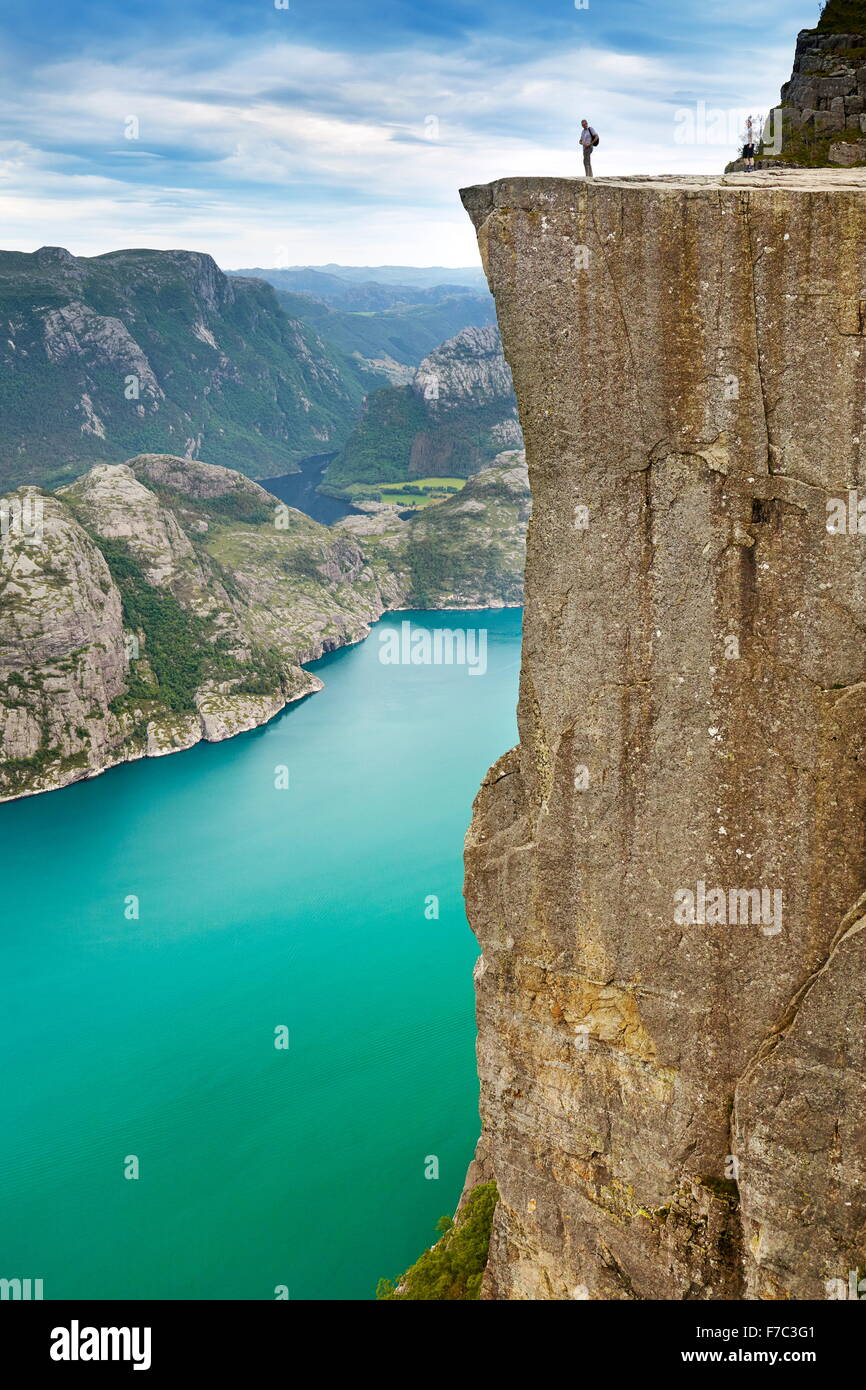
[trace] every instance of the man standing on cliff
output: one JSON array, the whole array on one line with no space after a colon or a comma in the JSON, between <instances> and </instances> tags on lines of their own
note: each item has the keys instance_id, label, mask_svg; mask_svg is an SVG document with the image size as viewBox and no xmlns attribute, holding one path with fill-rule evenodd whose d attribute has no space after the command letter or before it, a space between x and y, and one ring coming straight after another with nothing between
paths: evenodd
<instances>
[{"instance_id":1,"label":"man standing on cliff","mask_svg":"<svg viewBox=\"0 0 866 1390\"><path fill-rule=\"evenodd\" d=\"M598 144L599 138L597 133L584 118L581 122L582 131L580 137L580 144L583 150L584 173L586 177L593 177L591 162L591 156L592 148Z\"/></svg>"}]
</instances>

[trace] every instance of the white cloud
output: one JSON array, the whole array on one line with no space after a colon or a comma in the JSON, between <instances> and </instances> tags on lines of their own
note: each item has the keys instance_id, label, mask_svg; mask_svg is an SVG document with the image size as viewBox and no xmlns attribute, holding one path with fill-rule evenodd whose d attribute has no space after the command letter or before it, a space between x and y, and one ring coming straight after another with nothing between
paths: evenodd
<instances>
[{"instance_id":1,"label":"white cloud","mask_svg":"<svg viewBox=\"0 0 866 1390\"><path fill-rule=\"evenodd\" d=\"M595 164L599 173L717 172L734 152L727 147L677 144L676 112L690 99L762 113L771 105L791 59L785 48L717 58L718 66L690 72L685 94L681 70L666 60L588 46L530 57L512 41L447 52L336 53L283 42L239 52L210 46L139 55L119 66L81 58L18 76L0 97L0 118L14 137L0 152L0 205L6 245L18 250L60 241L87 255L127 244L208 249L224 264L266 264L282 246L295 261L404 261L464 264L477 258L471 229L456 197L459 186L514 174L567 175L578 173L577 127L585 114L603 133ZM125 123L133 115L139 123L139 140L124 140Z\"/></svg>"}]
</instances>

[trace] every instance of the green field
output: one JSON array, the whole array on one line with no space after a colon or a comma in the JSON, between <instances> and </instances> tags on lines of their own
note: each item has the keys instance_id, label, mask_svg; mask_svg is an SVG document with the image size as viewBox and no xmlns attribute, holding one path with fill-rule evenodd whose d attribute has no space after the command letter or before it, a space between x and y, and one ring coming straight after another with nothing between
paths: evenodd
<instances>
[{"instance_id":1,"label":"green field","mask_svg":"<svg viewBox=\"0 0 866 1390\"><path fill-rule=\"evenodd\" d=\"M392 503L404 509L420 509L440 502L462 490L466 480L458 477L432 477L402 482L360 483L350 484L341 490L342 494L356 501L372 500Z\"/></svg>"}]
</instances>

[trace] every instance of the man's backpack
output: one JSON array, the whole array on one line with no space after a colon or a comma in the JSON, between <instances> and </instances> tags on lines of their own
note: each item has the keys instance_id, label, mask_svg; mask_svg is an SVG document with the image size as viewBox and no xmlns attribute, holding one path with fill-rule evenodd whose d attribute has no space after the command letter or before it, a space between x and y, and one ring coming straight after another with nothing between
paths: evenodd
<instances>
[{"instance_id":1,"label":"man's backpack","mask_svg":"<svg viewBox=\"0 0 866 1390\"><path fill-rule=\"evenodd\" d=\"M596 133L592 137L591 143L593 147L598 146L600 140L600 136Z\"/></svg>"}]
</instances>

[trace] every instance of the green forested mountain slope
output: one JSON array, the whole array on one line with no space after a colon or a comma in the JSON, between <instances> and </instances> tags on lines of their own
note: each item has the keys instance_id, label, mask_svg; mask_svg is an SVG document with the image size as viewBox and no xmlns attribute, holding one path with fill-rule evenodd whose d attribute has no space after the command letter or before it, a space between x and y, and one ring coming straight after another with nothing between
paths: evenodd
<instances>
[{"instance_id":1,"label":"green forested mountain slope","mask_svg":"<svg viewBox=\"0 0 866 1390\"><path fill-rule=\"evenodd\" d=\"M816 27L819 33L851 34L866 34L866 0L829 0L822 9L819 21Z\"/></svg>"},{"instance_id":2,"label":"green forested mountain slope","mask_svg":"<svg viewBox=\"0 0 866 1390\"><path fill-rule=\"evenodd\" d=\"M46 247L32 254L0 252L0 486L39 482L52 486L75 477L96 461L115 461L140 452L165 452L230 465L256 477L290 472L301 457L341 445L349 433L364 395L376 381L360 362L323 343L311 326L284 313L270 284L224 276L210 256L188 251L125 250L91 258L74 257L61 248Z\"/></svg>"},{"instance_id":3,"label":"green forested mountain slope","mask_svg":"<svg viewBox=\"0 0 866 1390\"><path fill-rule=\"evenodd\" d=\"M383 387L368 395L362 416L346 444L327 469L323 488L337 492L356 484L440 476L468 477L490 462L503 450L519 448L522 442L512 382L496 326L466 328L423 359L409 385Z\"/></svg>"}]
</instances>

